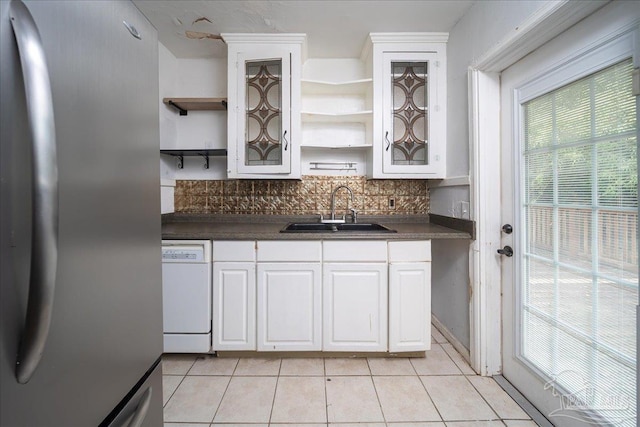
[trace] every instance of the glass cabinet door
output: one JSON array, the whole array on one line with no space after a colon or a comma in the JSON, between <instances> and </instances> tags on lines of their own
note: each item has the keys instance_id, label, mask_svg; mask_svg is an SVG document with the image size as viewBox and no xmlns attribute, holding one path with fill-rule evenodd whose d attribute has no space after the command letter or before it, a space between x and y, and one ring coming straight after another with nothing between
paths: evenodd
<instances>
[{"instance_id":1,"label":"glass cabinet door","mask_svg":"<svg viewBox=\"0 0 640 427\"><path fill-rule=\"evenodd\" d=\"M241 144L238 145L238 171L242 173L290 173L290 139L291 135L290 124L290 59L288 54L267 59L251 57L239 52L238 73L242 80L238 85L239 125L238 134Z\"/></svg>"},{"instance_id":2,"label":"glass cabinet door","mask_svg":"<svg viewBox=\"0 0 640 427\"><path fill-rule=\"evenodd\" d=\"M386 53L384 57L383 118L383 173L424 173L428 172L433 162L431 125L432 109L435 104L431 99L435 91L435 80L432 76L432 69L434 65L429 53Z\"/></svg>"}]
</instances>

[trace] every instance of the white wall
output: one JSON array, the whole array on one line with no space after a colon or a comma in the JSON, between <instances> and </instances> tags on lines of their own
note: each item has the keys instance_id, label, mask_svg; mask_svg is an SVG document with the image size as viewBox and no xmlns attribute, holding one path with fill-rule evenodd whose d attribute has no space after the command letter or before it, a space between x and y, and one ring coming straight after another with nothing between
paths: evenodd
<instances>
[{"instance_id":1,"label":"white wall","mask_svg":"<svg viewBox=\"0 0 640 427\"><path fill-rule=\"evenodd\" d=\"M227 85L227 58L219 59L210 58L194 59L176 58L167 48L159 43L159 70L160 148L165 149L182 149L205 148L214 149L227 148L227 116L225 111L189 111L187 116L180 116L176 110L162 102L162 98L175 97L226 97ZM161 155L162 199L162 213L173 212L172 195L176 180L205 179L222 179L226 177L226 157L210 157L210 169L204 169L204 159L199 157L185 157L183 169L176 168L176 157Z\"/></svg>"},{"instance_id":2,"label":"white wall","mask_svg":"<svg viewBox=\"0 0 640 427\"><path fill-rule=\"evenodd\" d=\"M469 175L469 146L467 69L477 59L496 45L549 1L510 1L480 1L475 3L450 31L447 49L447 91L448 97L447 140L447 175L453 177ZM433 313L456 338L468 349L470 344L468 250L457 244L434 245L434 261L440 259L443 268L434 268L433 274L432 301ZM438 187L430 189L430 212L436 214L461 217L460 202L470 202L469 186Z\"/></svg>"}]
</instances>

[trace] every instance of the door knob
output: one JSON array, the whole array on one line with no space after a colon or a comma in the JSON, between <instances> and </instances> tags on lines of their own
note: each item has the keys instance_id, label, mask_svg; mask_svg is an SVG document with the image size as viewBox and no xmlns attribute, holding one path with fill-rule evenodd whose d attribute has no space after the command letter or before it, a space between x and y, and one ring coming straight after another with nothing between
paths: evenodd
<instances>
[{"instance_id":1,"label":"door knob","mask_svg":"<svg viewBox=\"0 0 640 427\"><path fill-rule=\"evenodd\" d=\"M497 250L497 253L501 255L505 255L508 257L512 257L513 255L513 250L510 246L506 245L508 246L504 246L504 248L500 249Z\"/></svg>"},{"instance_id":2,"label":"door knob","mask_svg":"<svg viewBox=\"0 0 640 427\"><path fill-rule=\"evenodd\" d=\"M506 224L502 226L502 231L506 234L511 234L513 232L513 228L510 224Z\"/></svg>"}]
</instances>

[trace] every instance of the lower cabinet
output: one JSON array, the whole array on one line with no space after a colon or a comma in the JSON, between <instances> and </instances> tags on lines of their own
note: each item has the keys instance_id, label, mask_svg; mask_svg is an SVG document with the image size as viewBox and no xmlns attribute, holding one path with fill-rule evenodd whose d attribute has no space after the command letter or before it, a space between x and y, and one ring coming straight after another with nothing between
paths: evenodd
<instances>
[{"instance_id":1,"label":"lower cabinet","mask_svg":"<svg viewBox=\"0 0 640 427\"><path fill-rule=\"evenodd\" d=\"M214 351L221 350L256 350L256 268L254 262L213 262L213 303L212 347Z\"/></svg>"},{"instance_id":2,"label":"lower cabinet","mask_svg":"<svg viewBox=\"0 0 640 427\"><path fill-rule=\"evenodd\" d=\"M213 301L212 350L217 351L325 351L350 352L401 352L422 351L430 349L431 291L431 248L430 241L213 241Z\"/></svg>"},{"instance_id":3,"label":"lower cabinet","mask_svg":"<svg viewBox=\"0 0 640 427\"><path fill-rule=\"evenodd\" d=\"M327 351L387 351L387 265L382 263L326 263L323 267L323 301L324 305L323 340L323 349Z\"/></svg>"},{"instance_id":4,"label":"lower cabinet","mask_svg":"<svg viewBox=\"0 0 640 427\"><path fill-rule=\"evenodd\" d=\"M389 241L388 246L389 274L389 352L423 351L430 349L431 337L431 241Z\"/></svg>"},{"instance_id":5,"label":"lower cabinet","mask_svg":"<svg viewBox=\"0 0 640 427\"><path fill-rule=\"evenodd\" d=\"M258 263L257 274L258 279L257 334L258 343L257 347L258 351L317 351L322 350L321 332L321 263Z\"/></svg>"},{"instance_id":6,"label":"lower cabinet","mask_svg":"<svg viewBox=\"0 0 640 427\"><path fill-rule=\"evenodd\" d=\"M255 241L213 241L212 246L213 270L212 331L212 351L256 350L256 286Z\"/></svg>"},{"instance_id":7,"label":"lower cabinet","mask_svg":"<svg viewBox=\"0 0 640 427\"><path fill-rule=\"evenodd\" d=\"M431 290L430 282L431 264L427 262L394 263L389 266L389 352L421 351L430 349Z\"/></svg>"}]
</instances>

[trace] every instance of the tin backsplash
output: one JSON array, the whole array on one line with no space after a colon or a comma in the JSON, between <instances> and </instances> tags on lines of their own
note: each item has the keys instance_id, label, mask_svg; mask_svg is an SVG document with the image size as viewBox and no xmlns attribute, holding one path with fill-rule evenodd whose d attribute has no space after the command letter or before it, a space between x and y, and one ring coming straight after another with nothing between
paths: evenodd
<instances>
[{"instance_id":1,"label":"tin backsplash","mask_svg":"<svg viewBox=\"0 0 640 427\"><path fill-rule=\"evenodd\" d=\"M174 195L175 211L181 213L242 214L297 215L330 214L330 194L337 185L348 185L354 193L354 205L360 214L369 215L390 215L427 214L429 210L429 192L426 180L368 180L364 177L342 176L303 176L301 181L291 180L177 180ZM349 200L348 190L340 189L336 197L336 213L341 215L346 211Z\"/></svg>"}]
</instances>

